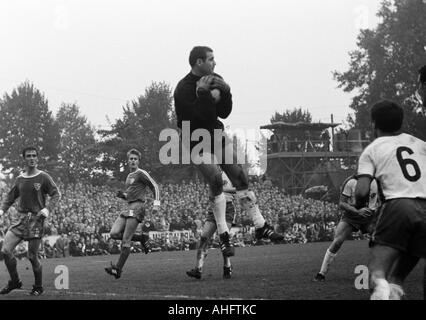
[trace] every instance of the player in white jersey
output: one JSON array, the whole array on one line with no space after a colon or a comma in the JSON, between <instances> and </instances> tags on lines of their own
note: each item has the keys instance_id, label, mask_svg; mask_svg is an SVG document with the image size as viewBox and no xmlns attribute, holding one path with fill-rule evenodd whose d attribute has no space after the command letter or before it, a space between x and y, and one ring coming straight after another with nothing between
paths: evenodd
<instances>
[{"instance_id":1,"label":"player in white jersey","mask_svg":"<svg viewBox=\"0 0 426 320\"><path fill-rule=\"evenodd\" d=\"M217 224L213 212L212 206L209 210L201 235L198 245L196 267L188 272L187 270L187 275L200 280L202 276L202 270L207 254L209 241L217 230ZM224 172L222 172L223 186L223 190L226 200L226 220L229 231L230 230L235 217L236 211L234 203L236 190L227 176ZM223 267L223 279L230 279L232 274L232 267L230 257L223 253L224 266Z\"/></svg>"},{"instance_id":2,"label":"player in white jersey","mask_svg":"<svg viewBox=\"0 0 426 320\"><path fill-rule=\"evenodd\" d=\"M426 65L423 66L423 67L419 69L418 86L418 88L416 92L416 95L424 110L424 115L426 112ZM424 300L426 300L426 265L425 263L424 274L424 280L423 286Z\"/></svg>"},{"instance_id":3,"label":"player in white jersey","mask_svg":"<svg viewBox=\"0 0 426 320\"><path fill-rule=\"evenodd\" d=\"M407 134L400 133L403 120L403 109L395 103L390 101L383 101L374 105L371 111L371 116L375 135L377 139L366 148L360 157L358 171L358 183L356 189L356 205L360 208L368 196L371 180L375 177L380 183L385 201L380 212L371 243L371 258L369 263L371 299L375 300L400 299L404 293L402 286L405 279L417 263L420 258L426 258L426 142Z\"/></svg>"},{"instance_id":4,"label":"player in white jersey","mask_svg":"<svg viewBox=\"0 0 426 320\"><path fill-rule=\"evenodd\" d=\"M339 206L342 211L342 216L341 220L337 226L335 232L334 240L326 252L319 273L314 277L314 281L323 282L328 271L330 265L334 260L338 252L346 239L354 232L360 231L365 234L370 232L370 227L375 216L376 211L378 207L378 188L376 180L371 181L369 201L360 209L355 208L355 190L357 182L356 176L352 175L343 182L341 189Z\"/></svg>"},{"instance_id":5,"label":"player in white jersey","mask_svg":"<svg viewBox=\"0 0 426 320\"><path fill-rule=\"evenodd\" d=\"M418 85L418 87L415 95L418 100L422 105L425 109L426 107L426 65L419 70Z\"/></svg>"}]
</instances>

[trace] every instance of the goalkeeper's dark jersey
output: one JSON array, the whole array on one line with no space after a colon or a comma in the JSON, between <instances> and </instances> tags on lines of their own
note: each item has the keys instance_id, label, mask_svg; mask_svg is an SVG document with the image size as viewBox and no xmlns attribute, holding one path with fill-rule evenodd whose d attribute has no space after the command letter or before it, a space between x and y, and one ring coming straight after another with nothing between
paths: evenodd
<instances>
[{"instance_id":1,"label":"goalkeeper's dark jersey","mask_svg":"<svg viewBox=\"0 0 426 320\"><path fill-rule=\"evenodd\" d=\"M230 92L226 93L221 92L221 100L216 104L210 92L208 91L199 91L198 97L196 91L196 83L202 78L191 73L190 71L178 84L174 92L175 109L177 117L177 126L182 130L182 121L189 121L191 134L194 130L202 128L208 130L212 135L215 129L224 129L222 122L218 118L226 119L230 114L232 110L232 95ZM213 75L220 77L219 75L215 74Z\"/></svg>"},{"instance_id":2,"label":"goalkeeper's dark jersey","mask_svg":"<svg viewBox=\"0 0 426 320\"><path fill-rule=\"evenodd\" d=\"M46 195L51 196L47 210L51 211L55 207L60 198L60 192L50 176L50 175L45 172L41 171L34 176L26 177L23 175L18 176L12 188L9 192L3 204L1 209L5 212L12 206L15 200L19 198L18 205L18 212L23 213L29 213L27 212L37 213L46 207Z\"/></svg>"},{"instance_id":3,"label":"goalkeeper's dark jersey","mask_svg":"<svg viewBox=\"0 0 426 320\"><path fill-rule=\"evenodd\" d=\"M126 198L127 202L144 201L146 200L146 187L150 188L155 198L154 200L160 201L160 197L158 185L156 183L147 172L139 168L135 171L129 174L126 179L126 189L125 193L127 194Z\"/></svg>"}]
</instances>

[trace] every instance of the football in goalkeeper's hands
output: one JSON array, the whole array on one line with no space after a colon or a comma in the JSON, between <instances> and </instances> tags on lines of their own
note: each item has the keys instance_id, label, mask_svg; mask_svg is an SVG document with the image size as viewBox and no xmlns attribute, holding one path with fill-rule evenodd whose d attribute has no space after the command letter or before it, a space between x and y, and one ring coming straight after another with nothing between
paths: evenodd
<instances>
[{"instance_id":1,"label":"football in goalkeeper's hands","mask_svg":"<svg viewBox=\"0 0 426 320\"><path fill-rule=\"evenodd\" d=\"M220 101L221 97L221 94L219 89L213 89L212 91L211 89L211 94L213 98L214 99L216 104Z\"/></svg>"}]
</instances>

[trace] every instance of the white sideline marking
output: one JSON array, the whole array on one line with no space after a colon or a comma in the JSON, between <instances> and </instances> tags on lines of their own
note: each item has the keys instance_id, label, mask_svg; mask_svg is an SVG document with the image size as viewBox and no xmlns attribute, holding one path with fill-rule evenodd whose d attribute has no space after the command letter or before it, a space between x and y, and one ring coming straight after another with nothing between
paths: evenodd
<instances>
[{"instance_id":1,"label":"white sideline marking","mask_svg":"<svg viewBox=\"0 0 426 320\"><path fill-rule=\"evenodd\" d=\"M53 291L45 291L46 294L55 294L64 296L71 295L94 296L98 297L107 296L107 297L126 298L133 297L138 299L143 300L147 298L168 299L180 299L201 300L254 300L252 299L248 299L227 297L202 297L198 296L176 295L159 295L153 294L141 295L131 294L109 293L105 293L83 292L64 290L60 291L55 290ZM254 299L255 300L268 300L266 299Z\"/></svg>"}]
</instances>

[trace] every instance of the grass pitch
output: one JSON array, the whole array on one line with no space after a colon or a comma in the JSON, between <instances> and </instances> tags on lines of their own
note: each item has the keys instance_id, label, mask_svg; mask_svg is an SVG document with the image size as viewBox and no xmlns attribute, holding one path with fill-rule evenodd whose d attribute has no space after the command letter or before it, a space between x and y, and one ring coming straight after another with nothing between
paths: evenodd
<instances>
[{"instance_id":1,"label":"grass pitch","mask_svg":"<svg viewBox=\"0 0 426 320\"><path fill-rule=\"evenodd\" d=\"M359 290L355 288L355 268L359 265L366 265L368 260L368 247L366 241L354 241L345 243L331 267L325 283L318 283L311 281L319 269L325 252L330 243L320 243L297 245L277 245L236 248L236 256L232 258L234 269L232 280L222 280L222 258L219 249L209 250L201 281L187 277L186 271L194 267L196 251L162 252L158 253L130 255L121 278L117 280L105 273L104 269L111 261L116 262L119 255L42 260L45 294L39 297L29 297L28 293L34 281L30 263L25 259L18 262L18 271L25 287L21 290L16 290L5 296L0 296L0 299L34 299L71 300L75 299L92 300L106 299L119 300L205 300L209 299L242 300L260 299L277 300L368 300L369 290ZM420 262L407 280L405 287L408 299L419 300L423 298L422 285L424 262ZM55 279L60 275L55 273L55 268L62 265L69 269L69 290L55 290ZM8 276L4 263L0 263L0 285L6 284Z\"/></svg>"}]
</instances>

